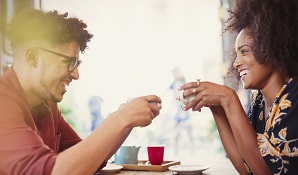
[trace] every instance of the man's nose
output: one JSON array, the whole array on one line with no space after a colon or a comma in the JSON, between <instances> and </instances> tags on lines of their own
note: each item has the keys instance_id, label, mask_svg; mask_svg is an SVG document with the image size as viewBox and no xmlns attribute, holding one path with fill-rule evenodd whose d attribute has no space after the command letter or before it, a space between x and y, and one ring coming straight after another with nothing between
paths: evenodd
<instances>
[{"instance_id":1,"label":"man's nose","mask_svg":"<svg viewBox=\"0 0 298 175\"><path fill-rule=\"evenodd\" d=\"M71 72L70 73L71 77L75 80L78 80L79 78L79 74L78 67L77 67Z\"/></svg>"}]
</instances>

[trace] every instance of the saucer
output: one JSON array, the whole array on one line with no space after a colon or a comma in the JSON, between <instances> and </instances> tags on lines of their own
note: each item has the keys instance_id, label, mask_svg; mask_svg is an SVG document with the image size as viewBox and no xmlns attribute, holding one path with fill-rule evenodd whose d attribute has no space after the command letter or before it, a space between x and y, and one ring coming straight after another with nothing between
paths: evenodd
<instances>
[{"instance_id":1,"label":"saucer","mask_svg":"<svg viewBox=\"0 0 298 175\"><path fill-rule=\"evenodd\" d=\"M114 164L107 164L102 170L98 171L95 175L107 174L111 174L115 173L119 171L123 168L123 166Z\"/></svg>"},{"instance_id":2,"label":"saucer","mask_svg":"<svg viewBox=\"0 0 298 175\"><path fill-rule=\"evenodd\" d=\"M175 171L175 174L177 174L189 175L194 174L200 174L205 170L209 169L211 167L208 165L173 165L175 166L170 166L168 169L172 171L173 171L173 175Z\"/></svg>"}]
</instances>

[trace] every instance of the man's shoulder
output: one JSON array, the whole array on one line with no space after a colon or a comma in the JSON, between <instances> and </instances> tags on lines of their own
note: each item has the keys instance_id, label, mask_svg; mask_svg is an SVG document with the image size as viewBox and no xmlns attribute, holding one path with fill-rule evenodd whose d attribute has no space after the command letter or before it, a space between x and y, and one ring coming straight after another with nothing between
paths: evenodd
<instances>
[{"instance_id":1,"label":"man's shoulder","mask_svg":"<svg viewBox=\"0 0 298 175\"><path fill-rule=\"evenodd\" d=\"M3 92L7 92L9 94L14 94L15 89L21 89L20 85L18 81L18 79L13 70L11 69L13 68L9 68L9 69L5 71L3 75L0 76L0 90Z\"/></svg>"},{"instance_id":2,"label":"man's shoulder","mask_svg":"<svg viewBox=\"0 0 298 175\"><path fill-rule=\"evenodd\" d=\"M0 83L0 101L7 101L9 99L14 100L14 101L18 99L17 94L16 95L13 91L12 92L10 88Z\"/></svg>"},{"instance_id":3,"label":"man's shoulder","mask_svg":"<svg viewBox=\"0 0 298 175\"><path fill-rule=\"evenodd\" d=\"M0 77L0 89L7 89L8 87L8 85L6 81L5 82L5 78L2 74Z\"/></svg>"}]
</instances>

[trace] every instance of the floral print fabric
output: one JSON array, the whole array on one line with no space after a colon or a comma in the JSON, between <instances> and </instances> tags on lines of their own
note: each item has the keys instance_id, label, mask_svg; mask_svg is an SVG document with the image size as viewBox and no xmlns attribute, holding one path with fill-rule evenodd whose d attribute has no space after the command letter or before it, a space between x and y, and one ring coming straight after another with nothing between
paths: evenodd
<instances>
[{"instance_id":1,"label":"floral print fabric","mask_svg":"<svg viewBox=\"0 0 298 175\"><path fill-rule=\"evenodd\" d=\"M263 114L265 103L261 91L257 91L253 93L251 106L248 112L248 117L257 134L257 138L260 151L265 161L269 167L275 175L291 175L298 174L298 77L293 77L295 78L290 79L288 83L284 85L280 91L275 98L273 103L272 108L269 113L269 117L266 122L264 112Z\"/></svg>"}]
</instances>

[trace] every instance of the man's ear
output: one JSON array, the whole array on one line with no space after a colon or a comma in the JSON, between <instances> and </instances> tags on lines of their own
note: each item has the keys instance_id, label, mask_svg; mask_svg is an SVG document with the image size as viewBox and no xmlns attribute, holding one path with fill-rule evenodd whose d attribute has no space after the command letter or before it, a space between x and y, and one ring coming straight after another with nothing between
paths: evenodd
<instances>
[{"instance_id":1,"label":"man's ear","mask_svg":"<svg viewBox=\"0 0 298 175\"><path fill-rule=\"evenodd\" d=\"M37 66L38 60L38 56L37 56L38 54L37 49L31 48L32 49L27 49L25 55L26 53L25 57L26 55L26 59L30 65L36 68Z\"/></svg>"}]
</instances>

